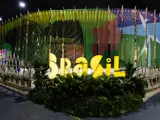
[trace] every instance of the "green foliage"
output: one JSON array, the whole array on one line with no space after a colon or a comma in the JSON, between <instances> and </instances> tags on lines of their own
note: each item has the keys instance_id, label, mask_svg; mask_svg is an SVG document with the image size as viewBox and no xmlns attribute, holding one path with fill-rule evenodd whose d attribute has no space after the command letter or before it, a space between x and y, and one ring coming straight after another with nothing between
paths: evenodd
<instances>
[{"instance_id":1,"label":"green foliage","mask_svg":"<svg viewBox=\"0 0 160 120\"><path fill-rule=\"evenodd\" d=\"M36 88L29 93L29 98L36 103L43 104L48 108L57 111L65 112L66 113L82 117L91 116L102 117L115 116L130 112L137 110L142 103L143 103L142 98L144 97L145 93L144 87L146 83L143 79L143 78L136 77L128 78L117 78L110 76L111 77L101 76L95 79L90 75L83 74L82 76L78 76L77 74L73 73L74 74L69 74L64 76L58 75L57 76L57 77L52 80L50 80L46 78L41 78L36 84Z\"/></svg>"},{"instance_id":2,"label":"green foliage","mask_svg":"<svg viewBox=\"0 0 160 120\"><path fill-rule=\"evenodd\" d=\"M48 64L48 60L49 46L49 37L46 37L44 33L44 28L42 28L39 26L40 27L36 27L30 34L29 41L27 48L28 46L28 61L32 62L36 61L40 61L42 65L43 64Z\"/></svg>"},{"instance_id":3,"label":"green foliage","mask_svg":"<svg viewBox=\"0 0 160 120\"><path fill-rule=\"evenodd\" d=\"M37 75L37 79L35 83L35 88L29 92L28 97L30 99L35 103L40 104L44 104L45 99L47 96L47 88L46 90L47 86L47 83L48 79L45 79L47 78L40 75Z\"/></svg>"},{"instance_id":4,"label":"green foliage","mask_svg":"<svg viewBox=\"0 0 160 120\"><path fill-rule=\"evenodd\" d=\"M132 78L137 69L137 67L133 67L135 66L131 63L124 63L126 70L125 68L126 74L127 79L128 78Z\"/></svg>"}]
</instances>

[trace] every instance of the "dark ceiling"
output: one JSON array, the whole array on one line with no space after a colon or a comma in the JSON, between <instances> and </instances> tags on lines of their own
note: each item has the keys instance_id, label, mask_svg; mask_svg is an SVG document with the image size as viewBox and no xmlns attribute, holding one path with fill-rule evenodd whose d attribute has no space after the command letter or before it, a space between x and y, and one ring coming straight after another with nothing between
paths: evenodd
<instances>
[{"instance_id":1,"label":"dark ceiling","mask_svg":"<svg viewBox=\"0 0 160 120\"><path fill-rule=\"evenodd\" d=\"M135 1L127 0L0 0L0 15L3 19L7 19L16 16L14 15L19 15L19 13L21 13L25 14L28 9L30 12L39 10L38 9L38 8L41 10L46 10L51 8L54 9L59 9L63 8L63 5L66 8L74 8L75 5L77 9L78 8L83 8L86 6L89 8L94 8L97 6L101 7L102 8L107 8L108 5L112 7L121 7L121 5L124 5L124 7L131 8L129 7L134 8L135 5L137 5L137 8L143 9L147 7L151 10L157 9L158 12L160 12L160 5L156 2L154 2L159 0L133 0ZM18 6L18 2L20 1L23 1L27 3L27 7L24 9L23 9Z\"/></svg>"}]
</instances>

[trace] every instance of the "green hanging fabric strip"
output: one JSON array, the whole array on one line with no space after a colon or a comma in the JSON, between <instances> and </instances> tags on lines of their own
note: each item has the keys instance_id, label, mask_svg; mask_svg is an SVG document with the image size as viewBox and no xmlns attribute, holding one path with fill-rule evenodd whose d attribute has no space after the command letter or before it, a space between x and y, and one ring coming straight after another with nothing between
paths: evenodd
<instances>
[{"instance_id":1,"label":"green hanging fabric strip","mask_svg":"<svg viewBox=\"0 0 160 120\"><path fill-rule=\"evenodd\" d=\"M7 31L7 21L5 19L4 26L4 37L6 35Z\"/></svg>"},{"instance_id":2,"label":"green hanging fabric strip","mask_svg":"<svg viewBox=\"0 0 160 120\"><path fill-rule=\"evenodd\" d=\"M89 63L92 57L92 55L90 54L91 46L90 42L91 43L90 41L92 41L91 36L90 38L91 34L90 31L91 33L91 21L90 20L91 16L91 12L90 11L92 10L88 9L86 11L86 48L87 56L86 56L89 61Z\"/></svg>"},{"instance_id":3,"label":"green hanging fabric strip","mask_svg":"<svg viewBox=\"0 0 160 120\"><path fill-rule=\"evenodd\" d=\"M64 33L65 35L65 23L64 19L65 21L64 14L64 6L63 9L60 15L61 18L60 18L62 21L62 29L61 27L62 31L62 37L61 41L62 41L61 45L62 49L62 58L65 58L65 43L64 42L65 38Z\"/></svg>"},{"instance_id":4,"label":"green hanging fabric strip","mask_svg":"<svg viewBox=\"0 0 160 120\"><path fill-rule=\"evenodd\" d=\"M19 26L18 29L19 27L19 32L18 45L18 51L19 59L22 60L21 48L22 44L21 45L22 32L22 19L21 18L22 14L20 14L19 22Z\"/></svg>"},{"instance_id":5,"label":"green hanging fabric strip","mask_svg":"<svg viewBox=\"0 0 160 120\"><path fill-rule=\"evenodd\" d=\"M16 72L19 72L20 63L18 51L18 43L19 39L19 35L18 31L19 33L18 28L19 26L18 21L18 17L17 14L15 19L14 20L14 25L15 23L14 28L15 29L17 30L16 35L16 39L15 52L15 68Z\"/></svg>"},{"instance_id":6,"label":"green hanging fabric strip","mask_svg":"<svg viewBox=\"0 0 160 120\"><path fill-rule=\"evenodd\" d=\"M23 65L25 65L25 49L26 45L25 47L26 35L26 16L24 17L22 17L21 21L22 19L22 27L21 25L22 29L21 33L22 31L21 35L22 33L21 38L21 40L20 38L21 42L21 46L20 44L21 48L21 51L22 55Z\"/></svg>"},{"instance_id":7,"label":"green hanging fabric strip","mask_svg":"<svg viewBox=\"0 0 160 120\"><path fill-rule=\"evenodd\" d=\"M109 50L110 57L113 61L114 57L115 56L116 56L115 46L116 42L116 31L117 33L116 29L115 24L116 26L116 21L115 23L116 17L114 18L112 14L113 14L110 10L111 15L111 19L109 23L110 23L110 45L109 43L110 52Z\"/></svg>"},{"instance_id":8,"label":"green hanging fabric strip","mask_svg":"<svg viewBox=\"0 0 160 120\"><path fill-rule=\"evenodd\" d=\"M59 31L57 30L55 31L54 31L56 35L56 42L55 40L56 44L56 48L57 48L59 49L55 49L56 55L57 56L59 57L57 57L58 59L62 58L62 42L61 44L62 33L61 34L61 35L58 33L63 31ZM56 17L57 15L56 21L56 25L54 25L58 28L56 29L62 30L61 26L62 28L62 22L60 14L60 11L58 10L56 10ZM72 15L72 14L71 13L71 15ZM54 29L54 28L53 27L53 29Z\"/></svg>"},{"instance_id":9,"label":"green hanging fabric strip","mask_svg":"<svg viewBox=\"0 0 160 120\"><path fill-rule=\"evenodd\" d=\"M46 24L45 22L43 27L44 43L45 43L44 51L45 51L45 56L43 60L44 60L44 63L46 63L48 65L49 63L48 63L49 61L48 61L48 58L49 58L48 56L49 56L49 52L48 51L49 51L49 39L48 38L49 37L49 31L47 32L47 35L45 29L46 29L46 26L50 27L50 18L49 17L50 17L50 11L46 11L46 12L44 12L44 18L45 18L45 16L47 16ZM49 26L48 25L49 25Z\"/></svg>"},{"instance_id":10,"label":"green hanging fabric strip","mask_svg":"<svg viewBox=\"0 0 160 120\"><path fill-rule=\"evenodd\" d=\"M144 49L144 44L146 41L146 36L141 36L137 35L137 43L139 46L138 51L139 51L137 59L138 59L138 63L140 67L145 67L146 55L147 51L146 53L146 49L145 51L141 51ZM144 27L142 21L141 24L142 25L141 28L138 29L138 33L141 34L145 34L142 32L145 32L143 31L147 29ZM145 11L140 11L139 15L141 16L141 13Z\"/></svg>"},{"instance_id":11,"label":"green hanging fabric strip","mask_svg":"<svg viewBox=\"0 0 160 120\"><path fill-rule=\"evenodd\" d=\"M48 52L48 47L45 34L45 24L47 20L47 16L46 12L42 11L40 11L40 28L39 26L40 32L40 36L39 49L40 47L39 52L40 57L41 55L40 59L42 63L42 65L46 65L48 61L47 62Z\"/></svg>"},{"instance_id":12,"label":"green hanging fabric strip","mask_svg":"<svg viewBox=\"0 0 160 120\"><path fill-rule=\"evenodd\" d=\"M122 5L121 12L121 32L122 36L120 42L120 56L121 60L124 60L123 51L124 48L123 45L124 40L123 42L123 37L124 23L124 10Z\"/></svg>"},{"instance_id":13,"label":"green hanging fabric strip","mask_svg":"<svg viewBox=\"0 0 160 120\"><path fill-rule=\"evenodd\" d=\"M51 8L50 7L49 16L50 16L49 19L49 54L52 50L51 51L51 46L52 32L52 26L51 25L54 18L53 19L53 14L54 10L53 12ZM49 60L49 57L48 58Z\"/></svg>"},{"instance_id":14,"label":"green hanging fabric strip","mask_svg":"<svg viewBox=\"0 0 160 120\"><path fill-rule=\"evenodd\" d=\"M25 50L25 65L28 66L28 46L29 32L29 24L30 26L29 21L29 11L27 11L26 20L26 34L25 47L26 45Z\"/></svg>"},{"instance_id":15,"label":"green hanging fabric strip","mask_svg":"<svg viewBox=\"0 0 160 120\"><path fill-rule=\"evenodd\" d=\"M121 14L121 42L120 49L121 53L120 53L122 57L121 56L121 60L124 61L121 63L125 62L129 62L130 61L130 57L132 52L133 51L128 51L129 48L131 50L131 45L130 47L132 39L132 38L133 37L126 34L124 34L124 30L128 29L125 27L124 29L125 23L126 18L127 20L126 15L127 17L126 13L127 15L126 9L122 8L124 7L122 5Z\"/></svg>"},{"instance_id":16,"label":"green hanging fabric strip","mask_svg":"<svg viewBox=\"0 0 160 120\"><path fill-rule=\"evenodd\" d=\"M88 49L88 36L87 38L88 34L87 32L89 28L87 27L89 26L88 21L89 17L88 19L88 11L86 7L85 8L85 12L84 10L85 14L85 56L87 59L88 61L89 59L88 55L89 57L88 51L87 47Z\"/></svg>"},{"instance_id":17,"label":"green hanging fabric strip","mask_svg":"<svg viewBox=\"0 0 160 120\"><path fill-rule=\"evenodd\" d=\"M109 20L108 25L109 23L108 28L108 32L107 30L108 34L108 41L107 46L108 44L107 48L108 46L108 58L111 58L111 53L110 55L111 51L111 48L110 50L111 46L111 23L110 25L112 18L112 16L110 11L110 7L108 5L108 22Z\"/></svg>"},{"instance_id":18,"label":"green hanging fabric strip","mask_svg":"<svg viewBox=\"0 0 160 120\"><path fill-rule=\"evenodd\" d=\"M80 45L79 53L77 53L76 58L80 57L84 57L84 35L83 28L84 30L83 26L84 26L82 22L84 16L83 15L83 11L84 10L80 9L78 15L79 15L79 19L78 19L80 26L80 32L81 30L80 36L80 40L79 47Z\"/></svg>"},{"instance_id":19,"label":"green hanging fabric strip","mask_svg":"<svg viewBox=\"0 0 160 120\"><path fill-rule=\"evenodd\" d=\"M3 64L2 53L2 36L3 32L2 34L2 28L3 24L1 22L0 24L0 67L3 67L1 65Z\"/></svg>"},{"instance_id":20,"label":"green hanging fabric strip","mask_svg":"<svg viewBox=\"0 0 160 120\"><path fill-rule=\"evenodd\" d=\"M156 46L156 64L159 69L160 66L160 58L159 54L160 48L160 44L157 43ZM157 16L157 19L160 19L160 12ZM156 34L160 33L158 32L160 31L156 30ZM157 22L156 27L158 27L158 23Z\"/></svg>"},{"instance_id":21,"label":"green hanging fabric strip","mask_svg":"<svg viewBox=\"0 0 160 120\"><path fill-rule=\"evenodd\" d=\"M2 42L1 47L1 51L3 47L4 37L4 25L2 21L1 26L1 44Z\"/></svg>"},{"instance_id":22,"label":"green hanging fabric strip","mask_svg":"<svg viewBox=\"0 0 160 120\"><path fill-rule=\"evenodd\" d=\"M14 49L15 45L12 49L12 56L11 65L13 69L14 67L15 55L15 47ZM14 29L14 25L13 18L12 16L11 23L10 21L11 24L11 28L10 26L9 32L13 30ZM16 42L16 41L15 40L15 42Z\"/></svg>"},{"instance_id":23,"label":"green hanging fabric strip","mask_svg":"<svg viewBox=\"0 0 160 120\"><path fill-rule=\"evenodd\" d=\"M137 35L137 12L136 7L135 5L134 14L134 58L133 63L136 63L137 65L137 43L136 45L137 37L136 39ZM131 61L131 63L132 63L132 62Z\"/></svg>"},{"instance_id":24,"label":"green hanging fabric strip","mask_svg":"<svg viewBox=\"0 0 160 120\"><path fill-rule=\"evenodd\" d=\"M84 15L83 20L83 28L84 42L84 56L87 60L88 59L87 56L87 48L86 50L87 46L86 35L86 28L87 30L86 25L86 21L87 17L86 12L86 5L85 8L83 11L83 17Z\"/></svg>"},{"instance_id":25,"label":"green hanging fabric strip","mask_svg":"<svg viewBox=\"0 0 160 120\"><path fill-rule=\"evenodd\" d=\"M74 32L77 33L76 30L77 32L77 27L76 23L77 19L77 11L75 7L74 8ZM74 57L72 61L72 64L76 59L76 55L77 49L76 45L77 46L79 45L75 42L74 41L72 45L75 46L73 47L74 49L74 53L71 55L74 55ZM77 35L74 34L73 38L74 36L74 40L76 40ZM70 44L70 43L69 42L69 44ZM71 50L71 52L72 52L72 51ZM71 57L71 56L70 55L70 57Z\"/></svg>"},{"instance_id":26,"label":"green hanging fabric strip","mask_svg":"<svg viewBox=\"0 0 160 120\"><path fill-rule=\"evenodd\" d=\"M82 15L82 10L78 9L77 8L76 15L76 25L75 23L76 27L75 25L77 31L76 38L76 40L74 44L76 45L76 50L75 48L76 52L75 54L76 56L75 55L76 59L80 57L83 57L83 50L84 52L83 48L84 50L83 45L84 43L83 38L84 40L83 36L84 38L83 33L83 28L81 23Z\"/></svg>"},{"instance_id":27,"label":"green hanging fabric strip","mask_svg":"<svg viewBox=\"0 0 160 120\"><path fill-rule=\"evenodd\" d=\"M8 19L8 22L6 24L6 31L5 36L8 35L8 34L12 28L12 23L10 19ZM12 50L11 46L11 44L7 43L6 44L5 49L10 50ZM11 39L10 36L9 39ZM12 51L12 52L13 52L14 51Z\"/></svg>"},{"instance_id":28,"label":"green hanging fabric strip","mask_svg":"<svg viewBox=\"0 0 160 120\"><path fill-rule=\"evenodd\" d=\"M99 52L102 56L103 54L102 60L100 61L104 62L102 64L104 68L106 66L106 62L107 56L108 58L111 54L110 47L109 43L110 45L110 23L111 13L108 5L108 9L107 11L105 10L101 10L101 8L99 12L98 27L99 25L98 30L98 37L97 37L99 44Z\"/></svg>"},{"instance_id":29,"label":"green hanging fabric strip","mask_svg":"<svg viewBox=\"0 0 160 120\"><path fill-rule=\"evenodd\" d=\"M133 65L137 57L136 54L137 56L136 42L136 6L135 6L133 14L134 14L133 19L133 26L134 24L133 32L134 30L132 38L129 44L130 47L128 47L132 50L131 51L129 58L129 61L128 62L132 63ZM126 16L125 14L127 20L127 15L128 11L126 8L125 12Z\"/></svg>"},{"instance_id":30,"label":"green hanging fabric strip","mask_svg":"<svg viewBox=\"0 0 160 120\"><path fill-rule=\"evenodd\" d=\"M144 46L144 40L145 40L144 36L140 36L139 34L144 34L143 31L144 33L144 28L142 24L141 28L136 27L136 31L137 35L136 36L136 42L137 48L136 46L137 54L137 66L141 68L143 66L142 62L143 64L143 56L144 54L141 55L141 52ZM136 16L137 16L141 15L141 11L137 11L136 14L137 12Z\"/></svg>"},{"instance_id":31,"label":"green hanging fabric strip","mask_svg":"<svg viewBox=\"0 0 160 120\"><path fill-rule=\"evenodd\" d=\"M150 26L149 28L150 30L147 31L153 31L154 32L153 35L154 33L153 38L149 38L149 42L150 46L149 45L150 49L149 47L150 51L150 59L149 57L150 61L150 65L151 69L153 67L155 67L155 61L156 55L155 54L155 50L156 46L155 48L156 44L156 36L155 32L156 34L155 25L155 10L152 14L151 12L152 16L151 18L153 22L151 29ZM149 33L148 32L148 34L149 34Z\"/></svg>"},{"instance_id":32,"label":"green hanging fabric strip","mask_svg":"<svg viewBox=\"0 0 160 120\"><path fill-rule=\"evenodd\" d=\"M144 41L143 36L139 36L138 34L144 34L141 32L144 32L144 28L143 27L141 28L136 27L136 31L137 33L136 37L137 51L137 65L138 67L142 67L142 55L140 58L140 53L142 49L143 45L143 39ZM137 11L137 14L135 15L139 16L140 15L140 11Z\"/></svg>"},{"instance_id":33,"label":"green hanging fabric strip","mask_svg":"<svg viewBox=\"0 0 160 120\"><path fill-rule=\"evenodd\" d=\"M149 59L150 53L149 54L150 50L150 43L148 41L148 25L146 20L146 45L147 51L146 61L146 65L144 66L149 67L150 67L149 63L150 63ZM146 8L146 19L147 21L148 19L148 8Z\"/></svg>"},{"instance_id":34,"label":"green hanging fabric strip","mask_svg":"<svg viewBox=\"0 0 160 120\"><path fill-rule=\"evenodd\" d=\"M57 42L58 36L56 31L54 31L54 29L52 25L52 22L50 25L50 48L52 53L54 53L58 58L61 54L59 51L59 46ZM51 18L54 22L54 23L57 27L58 14L57 16L57 10L53 10L52 12L54 13L50 15L53 16L51 15L55 16L53 18L53 20L52 17ZM57 52L59 52L59 55L57 55ZM55 36L52 35L56 34L55 35Z\"/></svg>"},{"instance_id":35,"label":"green hanging fabric strip","mask_svg":"<svg viewBox=\"0 0 160 120\"><path fill-rule=\"evenodd\" d=\"M156 34L156 19L157 21L156 14L156 10L154 10L154 67L158 66L156 64L156 37L157 39Z\"/></svg>"},{"instance_id":36,"label":"green hanging fabric strip","mask_svg":"<svg viewBox=\"0 0 160 120\"><path fill-rule=\"evenodd\" d=\"M93 43L95 40L95 38L93 34L93 30L95 26L96 25L93 25L92 15L93 17L92 13L92 9L88 9L87 12L87 22L86 27L87 25L86 32L87 36L86 34L87 48L87 55L89 62L91 60L93 56L92 47Z\"/></svg>"},{"instance_id":37,"label":"green hanging fabric strip","mask_svg":"<svg viewBox=\"0 0 160 120\"><path fill-rule=\"evenodd\" d=\"M9 32L13 30L14 29L14 25L13 18L12 16L11 23L10 21L11 24L11 28L10 26ZM15 52L15 48L13 48L12 51L12 57ZM15 40L15 42L16 42L16 41ZM13 59L14 59L14 58L13 57Z\"/></svg>"},{"instance_id":38,"label":"green hanging fabric strip","mask_svg":"<svg viewBox=\"0 0 160 120\"><path fill-rule=\"evenodd\" d=\"M35 23L37 22L33 21L34 15L34 13L29 13L28 16L29 27L28 36L28 41L27 48L28 46L27 50L28 49L27 53L28 51L27 55L28 53L28 61L32 62L33 58L34 60L35 47L36 49L35 44L36 46L35 41L36 41L35 34L36 24Z\"/></svg>"},{"instance_id":39,"label":"green hanging fabric strip","mask_svg":"<svg viewBox=\"0 0 160 120\"><path fill-rule=\"evenodd\" d=\"M51 25L54 21L54 13L52 9L50 9L51 15L50 13L51 16L50 21Z\"/></svg>"},{"instance_id":40,"label":"green hanging fabric strip","mask_svg":"<svg viewBox=\"0 0 160 120\"><path fill-rule=\"evenodd\" d=\"M99 38L99 29L98 31L99 27L98 29L99 23L99 18L98 20L99 14L99 8L97 6L95 13L95 21L96 23L95 22L96 26L95 30L96 28L96 33L94 34L98 37L96 38ZM99 48L100 44L99 46L99 40L97 40L97 44L96 42L97 46L97 48L96 49L98 55L99 53Z\"/></svg>"},{"instance_id":41,"label":"green hanging fabric strip","mask_svg":"<svg viewBox=\"0 0 160 120\"><path fill-rule=\"evenodd\" d=\"M18 39L19 39L18 35L19 35L17 31L16 36L16 41L15 52L18 56ZM16 14L16 17L14 21L15 26L14 29L16 29L18 32L18 16Z\"/></svg>"},{"instance_id":42,"label":"green hanging fabric strip","mask_svg":"<svg viewBox=\"0 0 160 120\"><path fill-rule=\"evenodd\" d=\"M118 38L120 34L118 30L117 29L117 16L115 16L110 10L110 23L109 21L110 28L109 32L110 30L110 36L109 34L110 38L110 42L108 47L110 48L109 53L110 51L109 56L112 60L114 60L114 56L117 56L118 54L117 48L118 42Z\"/></svg>"},{"instance_id":43,"label":"green hanging fabric strip","mask_svg":"<svg viewBox=\"0 0 160 120\"><path fill-rule=\"evenodd\" d=\"M136 9L134 9L133 12L133 17L131 22L132 22L134 26L132 30L133 30L133 35L129 35L125 34L123 38L124 38L124 43L122 44L125 44L124 57L125 55L125 62L134 63L133 60L134 62L134 52L136 56L136 52L134 51L136 51L135 47L136 43L135 39L136 37L136 16L135 12L136 14ZM124 22L126 20L127 21L129 14L128 9L125 9L124 14L125 18ZM131 30L129 29L124 29L127 30ZM124 23L125 25L125 22Z\"/></svg>"},{"instance_id":44,"label":"green hanging fabric strip","mask_svg":"<svg viewBox=\"0 0 160 120\"><path fill-rule=\"evenodd\" d=\"M32 56L33 60L36 60L39 52L39 47L38 49L39 45L38 47L39 43L39 36L38 38L39 34L38 36L39 30L39 8L38 11L32 14L34 15L31 15L34 17L32 18L35 18L34 22L35 20L35 25L32 25L36 27L34 29L33 27L32 37L32 41L31 41L35 49L31 49L31 51L35 54Z\"/></svg>"},{"instance_id":45,"label":"green hanging fabric strip","mask_svg":"<svg viewBox=\"0 0 160 120\"><path fill-rule=\"evenodd\" d=\"M52 51L51 45L52 35L52 26L51 26L53 18L53 12L51 8L50 7L49 16L49 27L48 34L46 34L47 36L48 50L48 58L47 56L48 60L48 66L50 62L49 59L50 55L49 55Z\"/></svg>"},{"instance_id":46,"label":"green hanging fabric strip","mask_svg":"<svg viewBox=\"0 0 160 120\"><path fill-rule=\"evenodd\" d=\"M2 50L2 35L3 37L2 33L3 35L2 31L2 28L3 24L1 22L0 25L0 50Z\"/></svg>"},{"instance_id":47,"label":"green hanging fabric strip","mask_svg":"<svg viewBox=\"0 0 160 120\"><path fill-rule=\"evenodd\" d=\"M7 29L7 27L8 25L6 20L5 19L4 26L4 40L3 49L7 49L6 45L7 47L7 44L5 39L7 32L8 27Z\"/></svg>"}]
</instances>

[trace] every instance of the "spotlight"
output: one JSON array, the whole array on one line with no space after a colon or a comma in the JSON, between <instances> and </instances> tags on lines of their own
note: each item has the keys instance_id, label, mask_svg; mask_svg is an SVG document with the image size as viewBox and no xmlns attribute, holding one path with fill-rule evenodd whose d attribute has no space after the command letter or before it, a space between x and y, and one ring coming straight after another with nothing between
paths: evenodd
<instances>
[{"instance_id":1,"label":"spotlight","mask_svg":"<svg viewBox=\"0 0 160 120\"><path fill-rule=\"evenodd\" d=\"M3 20L1 16L0 18L0 22Z\"/></svg>"},{"instance_id":2,"label":"spotlight","mask_svg":"<svg viewBox=\"0 0 160 120\"><path fill-rule=\"evenodd\" d=\"M20 2L19 3L19 7L21 8L25 8L26 7L26 3L22 1Z\"/></svg>"}]
</instances>

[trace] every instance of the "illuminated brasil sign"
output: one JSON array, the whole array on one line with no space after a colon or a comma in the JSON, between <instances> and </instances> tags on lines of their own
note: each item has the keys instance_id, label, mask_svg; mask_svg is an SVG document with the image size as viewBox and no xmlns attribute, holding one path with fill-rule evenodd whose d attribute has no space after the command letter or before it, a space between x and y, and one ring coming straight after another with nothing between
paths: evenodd
<instances>
[{"instance_id":1,"label":"illuminated brasil sign","mask_svg":"<svg viewBox=\"0 0 160 120\"><path fill-rule=\"evenodd\" d=\"M103 56L101 55L98 55L94 56L91 60L90 65L92 70L94 70L93 77L95 78L104 74L104 69L100 64L100 62ZM75 62L77 65L76 64L73 68L73 72L79 74L77 75L82 75L84 73L88 73L88 63L87 59L83 57L78 57L80 58L77 58ZM52 53L49 53L49 67L51 68L51 72L49 76L50 79L53 79L58 74L59 70L57 63L56 65L57 61L57 57ZM60 74L63 75L70 73L69 69L71 68L71 61L67 58L60 58ZM117 77L125 77L125 71L118 71L119 69L119 56L114 56L114 76ZM106 61L106 76L110 76L111 74L111 58L107 58ZM81 69L82 71L79 70Z\"/></svg>"}]
</instances>

